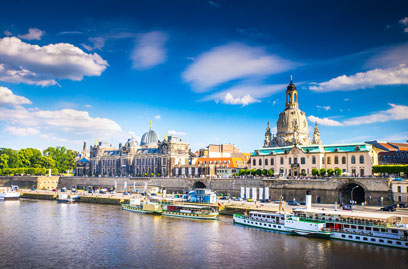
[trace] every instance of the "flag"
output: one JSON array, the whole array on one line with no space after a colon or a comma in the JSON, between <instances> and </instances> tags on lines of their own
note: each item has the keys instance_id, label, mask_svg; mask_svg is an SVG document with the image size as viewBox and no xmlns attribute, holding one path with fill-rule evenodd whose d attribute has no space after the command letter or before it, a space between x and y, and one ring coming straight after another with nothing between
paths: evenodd
<instances>
[{"instance_id":1,"label":"flag","mask_svg":"<svg viewBox=\"0 0 408 269\"><path fill-rule=\"evenodd\" d=\"M222 206L219 202L218 205L219 210L224 210L225 208L226 207Z\"/></svg>"}]
</instances>

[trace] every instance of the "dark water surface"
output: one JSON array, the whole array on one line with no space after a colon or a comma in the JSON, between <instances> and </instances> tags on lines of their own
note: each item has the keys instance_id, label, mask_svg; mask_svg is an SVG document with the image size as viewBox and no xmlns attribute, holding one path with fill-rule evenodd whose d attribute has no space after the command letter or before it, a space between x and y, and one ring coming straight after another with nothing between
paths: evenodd
<instances>
[{"instance_id":1,"label":"dark water surface","mask_svg":"<svg viewBox=\"0 0 408 269\"><path fill-rule=\"evenodd\" d=\"M117 206L86 204L59 204L54 201L21 200L0 202L0 268L97 268L104 267L127 268L135 267L224 268L380 268L408 268L408 251L404 250L340 241L316 239L287 235L233 224L232 218L222 216L220 221L198 221L158 216L146 215L123 211Z\"/></svg>"}]
</instances>

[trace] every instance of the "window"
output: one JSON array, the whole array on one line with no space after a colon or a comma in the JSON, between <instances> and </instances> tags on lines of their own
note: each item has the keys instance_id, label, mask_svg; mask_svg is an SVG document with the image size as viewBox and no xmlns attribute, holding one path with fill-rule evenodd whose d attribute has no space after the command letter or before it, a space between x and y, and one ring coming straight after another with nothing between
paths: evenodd
<instances>
[{"instance_id":1,"label":"window","mask_svg":"<svg viewBox=\"0 0 408 269\"><path fill-rule=\"evenodd\" d=\"M364 164L364 157L362 154L360 157L360 164Z\"/></svg>"},{"instance_id":2,"label":"window","mask_svg":"<svg viewBox=\"0 0 408 269\"><path fill-rule=\"evenodd\" d=\"M331 157L327 157L327 164L331 164Z\"/></svg>"},{"instance_id":3,"label":"window","mask_svg":"<svg viewBox=\"0 0 408 269\"><path fill-rule=\"evenodd\" d=\"M280 159L280 164L283 165L284 163L284 158L282 156Z\"/></svg>"},{"instance_id":4,"label":"window","mask_svg":"<svg viewBox=\"0 0 408 269\"><path fill-rule=\"evenodd\" d=\"M361 177L364 176L364 169L360 169L360 175Z\"/></svg>"},{"instance_id":5,"label":"window","mask_svg":"<svg viewBox=\"0 0 408 269\"><path fill-rule=\"evenodd\" d=\"M296 156L294 159L294 164L297 164L298 162L298 160Z\"/></svg>"},{"instance_id":6,"label":"window","mask_svg":"<svg viewBox=\"0 0 408 269\"><path fill-rule=\"evenodd\" d=\"M256 159L253 159L253 166L256 166Z\"/></svg>"},{"instance_id":7,"label":"window","mask_svg":"<svg viewBox=\"0 0 408 269\"><path fill-rule=\"evenodd\" d=\"M316 164L316 157L314 155L312 158L312 164Z\"/></svg>"},{"instance_id":8,"label":"window","mask_svg":"<svg viewBox=\"0 0 408 269\"><path fill-rule=\"evenodd\" d=\"M325 164L325 159L326 158L322 157L322 164Z\"/></svg>"},{"instance_id":9,"label":"window","mask_svg":"<svg viewBox=\"0 0 408 269\"><path fill-rule=\"evenodd\" d=\"M271 158L271 165L274 165L274 158Z\"/></svg>"},{"instance_id":10,"label":"window","mask_svg":"<svg viewBox=\"0 0 408 269\"><path fill-rule=\"evenodd\" d=\"M292 164L292 159L293 158L289 157L289 164Z\"/></svg>"},{"instance_id":11,"label":"window","mask_svg":"<svg viewBox=\"0 0 408 269\"><path fill-rule=\"evenodd\" d=\"M305 157L302 157L301 160L301 164L305 164Z\"/></svg>"},{"instance_id":12,"label":"window","mask_svg":"<svg viewBox=\"0 0 408 269\"><path fill-rule=\"evenodd\" d=\"M342 158L342 164L346 164L346 157L344 155Z\"/></svg>"},{"instance_id":13,"label":"window","mask_svg":"<svg viewBox=\"0 0 408 269\"><path fill-rule=\"evenodd\" d=\"M401 192L401 186L398 186L397 188L397 192Z\"/></svg>"},{"instance_id":14,"label":"window","mask_svg":"<svg viewBox=\"0 0 408 269\"><path fill-rule=\"evenodd\" d=\"M351 163L353 164L357 163L356 162L355 156L352 156L351 159Z\"/></svg>"},{"instance_id":15,"label":"window","mask_svg":"<svg viewBox=\"0 0 408 269\"><path fill-rule=\"evenodd\" d=\"M339 162L338 156L335 156L334 160L334 164L338 164Z\"/></svg>"},{"instance_id":16,"label":"window","mask_svg":"<svg viewBox=\"0 0 408 269\"><path fill-rule=\"evenodd\" d=\"M268 164L268 159L265 159L265 166L269 165Z\"/></svg>"},{"instance_id":17,"label":"window","mask_svg":"<svg viewBox=\"0 0 408 269\"><path fill-rule=\"evenodd\" d=\"M259 166L262 166L262 159L260 157L258 164L259 162Z\"/></svg>"}]
</instances>

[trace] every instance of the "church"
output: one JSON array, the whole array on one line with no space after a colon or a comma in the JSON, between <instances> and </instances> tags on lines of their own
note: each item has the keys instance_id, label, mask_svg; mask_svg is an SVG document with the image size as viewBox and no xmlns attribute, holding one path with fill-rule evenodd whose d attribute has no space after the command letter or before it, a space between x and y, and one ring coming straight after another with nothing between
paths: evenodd
<instances>
[{"instance_id":1,"label":"church","mask_svg":"<svg viewBox=\"0 0 408 269\"><path fill-rule=\"evenodd\" d=\"M317 124L316 122L312 138L310 140L307 118L305 113L299 109L299 95L291 77L290 83L287 87L285 109L279 115L276 127L276 135L272 134L268 122L265 134L264 144L262 148L256 150L251 154L250 165L250 169L273 169L275 175L288 176L288 177L311 176L313 170L337 171L338 175L357 176L371 176L372 165L378 165L378 150L370 144L366 143L343 144L323 145L320 136Z\"/></svg>"}]
</instances>

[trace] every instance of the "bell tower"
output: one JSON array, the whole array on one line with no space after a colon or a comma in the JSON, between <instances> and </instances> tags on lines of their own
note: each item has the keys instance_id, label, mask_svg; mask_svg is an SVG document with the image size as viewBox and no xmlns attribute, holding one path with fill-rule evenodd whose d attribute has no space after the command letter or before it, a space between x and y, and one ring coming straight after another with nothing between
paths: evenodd
<instances>
[{"instance_id":1,"label":"bell tower","mask_svg":"<svg viewBox=\"0 0 408 269\"><path fill-rule=\"evenodd\" d=\"M287 87L286 94L286 106L285 110L294 108L298 108L298 93L295 85L293 84L292 80L293 78L291 74L291 78L290 83Z\"/></svg>"}]
</instances>

